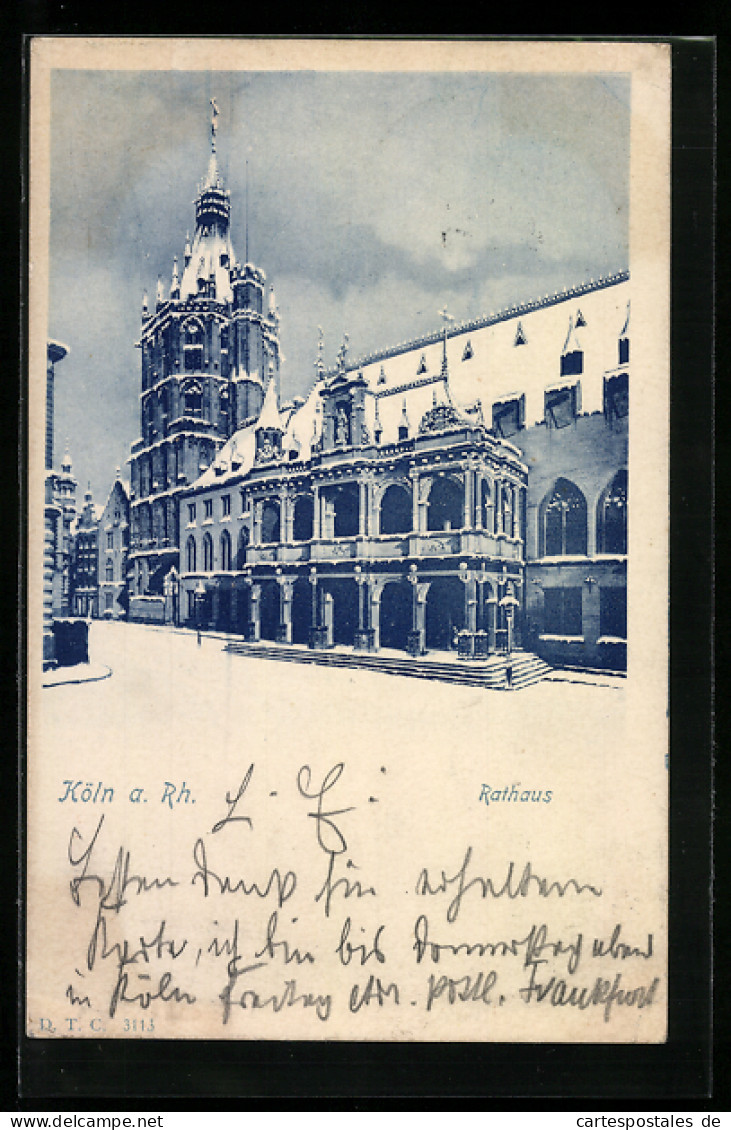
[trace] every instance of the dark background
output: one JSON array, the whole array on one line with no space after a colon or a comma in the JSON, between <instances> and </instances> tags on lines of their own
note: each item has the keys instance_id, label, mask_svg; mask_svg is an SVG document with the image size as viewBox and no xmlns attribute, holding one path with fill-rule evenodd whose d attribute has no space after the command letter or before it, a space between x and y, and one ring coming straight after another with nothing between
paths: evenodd
<instances>
[{"instance_id":1,"label":"dark background","mask_svg":"<svg viewBox=\"0 0 731 1130\"><path fill-rule=\"evenodd\" d=\"M714 262L714 237L728 211L724 195L730 152L726 130L720 130L716 153L716 94L721 123L729 94L728 36L716 35L716 9L694 5L695 20L707 37L667 39L673 46L673 174L671 406L671 662L670 1023L668 1043L662 1046L282 1043L133 1041L25 1041L21 1018L8 1005L16 988L16 844L6 831L1 882L5 942L0 1015L2 1038L0 1109L71 1111L230 1109L285 1109L296 1099L330 1110L507 1109L650 1111L728 1110L729 1010L726 1003L729 921L728 902L716 895L715 1032L712 1039L711 946L712 687L714 630L719 655L724 649L723 601L713 630L715 576L722 594L730 526L719 517L714 565L713 473L728 468L727 377L729 306L728 258L719 251ZM127 4L91 11L86 5L24 1L3 9L0 66L2 147L0 195L3 366L0 381L0 413L7 529L0 580L4 616L0 650L8 719L23 717L15 696L18 613L22 630L24 593L14 546L22 544L24 515L25 213L24 191L27 34L232 34L255 34L225 22L225 10L176 9ZM326 14L286 28L287 35L446 35L397 27L364 10L325 24ZM716 866L721 871L729 796L723 754L716 776ZM17 821L13 742L8 741L1 815L6 830ZM23 855L22 796L22 725L20 729L20 861ZM718 731L727 718L723 695L716 705ZM277 34L273 18L258 34Z\"/></svg>"}]
</instances>

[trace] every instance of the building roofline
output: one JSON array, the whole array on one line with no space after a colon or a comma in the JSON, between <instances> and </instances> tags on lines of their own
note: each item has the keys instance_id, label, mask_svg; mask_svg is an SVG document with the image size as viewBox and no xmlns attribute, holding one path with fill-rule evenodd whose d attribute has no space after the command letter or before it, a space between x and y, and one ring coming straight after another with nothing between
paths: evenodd
<instances>
[{"instance_id":1,"label":"building roofline","mask_svg":"<svg viewBox=\"0 0 731 1130\"><path fill-rule=\"evenodd\" d=\"M496 313L457 323L446 330L449 338L516 318L539 309L547 308L586 294L628 281L630 276L629 270L625 269L604 277L574 286L547 296L503 309ZM444 341L444 329L443 327L422 336L385 349L365 354L346 365L346 371L350 372L371 364L420 348ZM333 376L339 371L336 367L323 371L324 380Z\"/></svg>"}]
</instances>

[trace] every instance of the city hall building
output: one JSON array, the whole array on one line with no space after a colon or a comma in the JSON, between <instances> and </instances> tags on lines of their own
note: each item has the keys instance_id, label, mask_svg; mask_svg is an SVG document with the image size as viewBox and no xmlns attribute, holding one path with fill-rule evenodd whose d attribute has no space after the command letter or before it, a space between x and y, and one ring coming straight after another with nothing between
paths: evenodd
<instances>
[{"instance_id":1,"label":"city hall building","mask_svg":"<svg viewBox=\"0 0 731 1130\"><path fill-rule=\"evenodd\" d=\"M352 359L344 342L335 368L327 371L321 361L308 397L283 405L279 389L279 320L273 293L257 266L236 262L229 231L229 198L218 173L214 132L210 165L197 199L195 237L186 246L181 275L175 263L168 296L160 283L154 310L143 308L141 437L131 450L130 616L235 632L250 641L408 653L449 652L476 659L525 648L558 665L623 669L626 664L627 483L630 311L628 274L622 271L461 324L448 318L418 339Z\"/></svg>"}]
</instances>

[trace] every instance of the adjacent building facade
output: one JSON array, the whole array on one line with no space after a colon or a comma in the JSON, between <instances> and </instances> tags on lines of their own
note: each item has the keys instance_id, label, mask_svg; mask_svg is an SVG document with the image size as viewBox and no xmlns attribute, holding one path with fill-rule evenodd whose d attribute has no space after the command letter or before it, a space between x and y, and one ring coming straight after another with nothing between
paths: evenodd
<instances>
[{"instance_id":1,"label":"adjacent building facade","mask_svg":"<svg viewBox=\"0 0 731 1130\"><path fill-rule=\"evenodd\" d=\"M98 617L98 534L100 509L94 502L89 488L85 495L83 507L76 521L73 531L71 565L71 609L74 616L89 619Z\"/></svg>"},{"instance_id":2,"label":"adjacent building facade","mask_svg":"<svg viewBox=\"0 0 731 1130\"><path fill-rule=\"evenodd\" d=\"M130 544L130 522L129 487L123 481L118 473L98 522L97 570L98 582L98 616L107 619L123 619L127 617L129 603L128 580L128 559Z\"/></svg>"}]
</instances>

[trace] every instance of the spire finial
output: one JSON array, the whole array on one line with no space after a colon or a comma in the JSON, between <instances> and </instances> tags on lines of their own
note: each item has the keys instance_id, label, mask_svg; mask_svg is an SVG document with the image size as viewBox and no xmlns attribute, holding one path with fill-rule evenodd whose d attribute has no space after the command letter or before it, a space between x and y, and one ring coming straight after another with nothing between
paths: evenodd
<instances>
[{"instance_id":1,"label":"spire finial","mask_svg":"<svg viewBox=\"0 0 731 1130\"><path fill-rule=\"evenodd\" d=\"M217 118L219 115L219 110L215 98L210 99L211 113L211 144L212 152L216 152L216 146Z\"/></svg>"},{"instance_id":2,"label":"spire finial","mask_svg":"<svg viewBox=\"0 0 731 1130\"><path fill-rule=\"evenodd\" d=\"M245 263L249 263L249 164L247 159L245 163Z\"/></svg>"}]
</instances>

